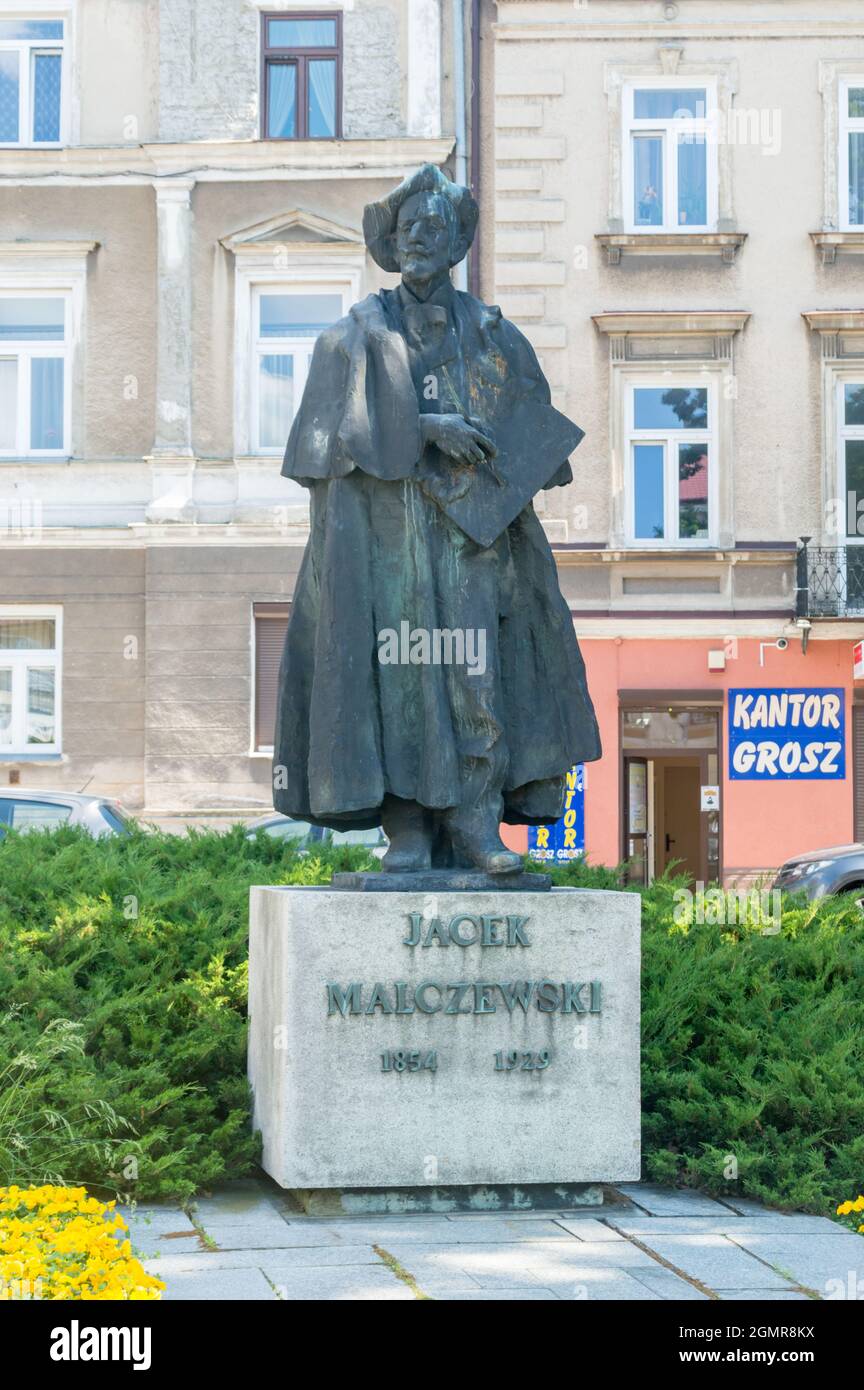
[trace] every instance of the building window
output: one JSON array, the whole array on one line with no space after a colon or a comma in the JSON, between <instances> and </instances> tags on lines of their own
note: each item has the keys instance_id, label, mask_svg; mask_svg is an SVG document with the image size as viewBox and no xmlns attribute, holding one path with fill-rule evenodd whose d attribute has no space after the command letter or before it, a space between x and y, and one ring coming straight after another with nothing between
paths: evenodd
<instances>
[{"instance_id":1,"label":"building window","mask_svg":"<svg viewBox=\"0 0 864 1390\"><path fill-rule=\"evenodd\" d=\"M324 139L341 137L342 13L310 13L298 14L266 14L262 16L263 118L263 137L270 139Z\"/></svg>"},{"instance_id":2,"label":"building window","mask_svg":"<svg viewBox=\"0 0 864 1390\"><path fill-rule=\"evenodd\" d=\"M678 83L647 80L627 85L623 95L624 148L624 213L627 231L635 232L694 232L716 230L718 186L716 142L709 138L711 112L715 102L712 83Z\"/></svg>"},{"instance_id":3,"label":"building window","mask_svg":"<svg viewBox=\"0 0 864 1390\"><path fill-rule=\"evenodd\" d=\"M839 496L843 499L842 513L845 520L846 538L861 541L864 537L864 448L864 377L858 381L842 380L837 383Z\"/></svg>"},{"instance_id":4,"label":"building window","mask_svg":"<svg viewBox=\"0 0 864 1390\"><path fill-rule=\"evenodd\" d=\"M284 451L292 421L304 389L315 341L321 331L341 317L345 311L345 288L339 285L285 284L253 285L252 319L254 340L251 391L252 450L260 454L279 454Z\"/></svg>"},{"instance_id":5,"label":"building window","mask_svg":"<svg viewBox=\"0 0 864 1390\"><path fill-rule=\"evenodd\" d=\"M710 385L654 383L644 382L630 387L627 404L628 504L628 539L634 544L679 545L711 543L715 531L716 491L713 439L713 392Z\"/></svg>"},{"instance_id":6,"label":"building window","mask_svg":"<svg viewBox=\"0 0 864 1390\"><path fill-rule=\"evenodd\" d=\"M68 453L68 367L70 332L70 307L68 294L53 292L25 292L0 292L0 457L27 457L62 456Z\"/></svg>"},{"instance_id":7,"label":"building window","mask_svg":"<svg viewBox=\"0 0 864 1390\"><path fill-rule=\"evenodd\" d=\"M0 18L0 146L33 145L59 145L63 140L64 112L64 20L57 18L22 19Z\"/></svg>"},{"instance_id":8,"label":"building window","mask_svg":"<svg viewBox=\"0 0 864 1390\"><path fill-rule=\"evenodd\" d=\"M290 611L290 603L266 602L254 604L253 616L254 628L254 687L252 740L254 752L273 752L278 688L278 676Z\"/></svg>"},{"instance_id":9,"label":"building window","mask_svg":"<svg viewBox=\"0 0 864 1390\"><path fill-rule=\"evenodd\" d=\"M59 613L18 609L0 610L0 756L59 753L60 671Z\"/></svg>"},{"instance_id":10,"label":"building window","mask_svg":"<svg viewBox=\"0 0 864 1390\"><path fill-rule=\"evenodd\" d=\"M840 137L839 170L841 229L850 230L864 227L864 76L858 79L848 79L840 83Z\"/></svg>"}]
</instances>

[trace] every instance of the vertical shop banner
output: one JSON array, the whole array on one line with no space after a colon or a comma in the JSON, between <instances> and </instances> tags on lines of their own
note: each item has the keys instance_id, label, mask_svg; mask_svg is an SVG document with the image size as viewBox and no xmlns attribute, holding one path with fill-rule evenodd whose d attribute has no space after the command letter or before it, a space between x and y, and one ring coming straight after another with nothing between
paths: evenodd
<instances>
[{"instance_id":1,"label":"vertical shop banner","mask_svg":"<svg viewBox=\"0 0 864 1390\"><path fill-rule=\"evenodd\" d=\"M732 780L842 780L845 776L845 715L844 690L840 688L752 688L728 690L729 775Z\"/></svg>"},{"instance_id":2,"label":"vertical shop banner","mask_svg":"<svg viewBox=\"0 0 864 1390\"><path fill-rule=\"evenodd\" d=\"M528 827L528 854L530 859L541 862L563 863L583 857L585 848L585 765L577 764L567 773L564 815L560 820L549 825Z\"/></svg>"}]
</instances>

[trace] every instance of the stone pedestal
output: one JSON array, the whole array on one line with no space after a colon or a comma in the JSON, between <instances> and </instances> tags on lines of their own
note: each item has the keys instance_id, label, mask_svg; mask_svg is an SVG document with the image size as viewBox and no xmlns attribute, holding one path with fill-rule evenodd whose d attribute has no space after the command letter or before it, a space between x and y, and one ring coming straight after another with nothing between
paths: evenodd
<instances>
[{"instance_id":1,"label":"stone pedestal","mask_svg":"<svg viewBox=\"0 0 864 1390\"><path fill-rule=\"evenodd\" d=\"M320 888L252 888L251 892L249 1074L254 1093L254 1124L264 1135L263 1167L281 1186L294 1189L443 1188L637 1181L640 1170L640 898L635 894L563 889L540 894L494 891L357 893Z\"/></svg>"}]
</instances>

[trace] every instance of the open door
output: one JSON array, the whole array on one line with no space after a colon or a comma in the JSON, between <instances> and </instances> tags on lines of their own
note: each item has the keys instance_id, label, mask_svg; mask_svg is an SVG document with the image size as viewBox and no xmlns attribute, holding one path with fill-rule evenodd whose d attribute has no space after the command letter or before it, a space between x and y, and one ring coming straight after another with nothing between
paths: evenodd
<instances>
[{"instance_id":1,"label":"open door","mask_svg":"<svg viewBox=\"0 0 864 1390\"><path fill-rule=\"evenodd\" d=\"M686 764L679 761L656 761L655 767L658 813L654 818L658 828L657 871L662 874L671 863L676 865L674 872L686 874L694 881L701 879L702 849L702 828L700 816L700 793L702 777L699 763Z\"/></svg>"},{"instance_id":2,"label":"open door","mask_svg":"<svg viewBox=\"0 0 864 1390\"><path fill-rule=\"evenodd\" d=\"M625 809L627 877L629 883L646 887L649 880L648 861L648 759L628 757L625 762Z\"/></svg>"}]
</instances>

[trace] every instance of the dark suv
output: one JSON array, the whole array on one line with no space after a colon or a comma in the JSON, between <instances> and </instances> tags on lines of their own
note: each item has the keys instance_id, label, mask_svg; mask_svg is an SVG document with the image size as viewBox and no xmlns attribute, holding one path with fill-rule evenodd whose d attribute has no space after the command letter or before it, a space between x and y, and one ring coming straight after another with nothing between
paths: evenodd
<instances>
[{"instance_id":1,"label":"dark suv","mask_svg":"<svg viewBox=\"0 0 864 1390\"><path fill-rule=\"evenodd\" d=\"M848 845L817 850L797 856L785 862L779 870L772 887L789 892L803 892L812 900L828 895L857 891L864 906L864 844L857 843Z\"/></svg>"}]
</instances>

